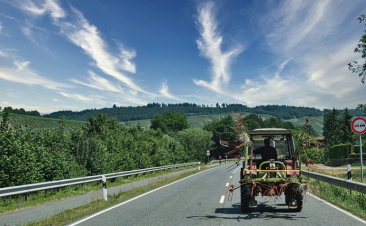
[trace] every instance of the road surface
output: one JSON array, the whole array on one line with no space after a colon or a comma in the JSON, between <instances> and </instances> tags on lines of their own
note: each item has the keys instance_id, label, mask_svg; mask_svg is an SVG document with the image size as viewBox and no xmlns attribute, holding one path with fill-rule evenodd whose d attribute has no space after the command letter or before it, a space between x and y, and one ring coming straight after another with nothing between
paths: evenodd
<instances>
[{"instance_id":1,"label":"road surface","mask_svg":"<svg viewBox=\"0 0 366 226\"><path fill-rule=\"evenodd\" d=\"M307 194L303 209L301 213L291 212L285 204L284 197L277 202L273 197L263 198L261 196L257 197L258 206L253 213L247 214L240 213L240 196L239 189L235 190L231 200L228 200L224 195L227 189L230 184L238 185L240 168L234 164L230 163L198 173L189 177L149 192L130 200L124 202L110 208L74 222L70 225L145 225L205 225L209 226L216 225L230 226L237 225L255 226L262 225L302 225L306 226L313 225L350 225L354 226L366 224L366 222L343 211L337 209L322 201Z\"/></svg>"}]
</instances>

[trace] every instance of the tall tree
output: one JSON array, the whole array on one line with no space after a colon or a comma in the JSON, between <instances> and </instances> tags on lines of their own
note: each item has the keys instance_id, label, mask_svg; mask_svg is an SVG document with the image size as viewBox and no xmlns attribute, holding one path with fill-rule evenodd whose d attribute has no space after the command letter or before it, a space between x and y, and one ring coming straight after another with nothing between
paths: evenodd
<instances>
[{"instance_id":1,"label":"tall tree","mask_svg":"<svg viewBox=\"0 0 366 226\"><path fill-rule=\"evenodd\" d=\"M352 62L354 63L349 63L348 66L349 70L350 70L354 73L358 73L359 77L361 77L361 82L363 83L365 82L366 70L366 62L361 65L359 65L357 61ZM358 44L354 51L355 52L361 53L362 58L365 59L366 57L366 30L364 30L364 33L360 39ZM362 23L365 19L365 15L360 15L362 16L358 17L359 23Z\"/></svg>"},{"instance_id":2,"label":"tall tree","mask_svg":"<svg viewBox=\"0 0 366 226\"><path fill-rule=\"evenodd\" d=\"M153 129L157 130L159 128L165 133L169 131L173 132L182 131L182 130L190 128L190 126L187 120L187 116L186 116L181 113L174 112L170 111L166 111L163 115L155 115L155 117L151 120L151 124L150 128Z\"/></svg>"}]
</instances>

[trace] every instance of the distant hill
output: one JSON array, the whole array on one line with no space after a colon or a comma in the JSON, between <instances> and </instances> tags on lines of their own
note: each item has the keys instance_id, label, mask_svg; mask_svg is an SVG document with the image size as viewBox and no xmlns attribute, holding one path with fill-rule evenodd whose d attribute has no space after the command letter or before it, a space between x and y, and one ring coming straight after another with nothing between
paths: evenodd
<instances>
[{"instance_id":1,"label":"distant hill","mask_svg":"<svg viewBox=\"0 0 366 226\"><path fill-rule=\"evenodd\" d=\"M164 114L164 112L169 110L181 113L188 116L223 114L227 115L232 112L239 113L267 114L275 117L279 117L286 120L319 114L322 115L323 111L314 108L306 107L300 107L281 105L264 105L253 107L247 107L246 105L238 104L216 104L216 106L198 105L189 103L175 104L165 104L153 103L146 106L126 107L118 107L114 105L112 108L92 109L88 109L81 111L60 111L49 114L48 116L52 118L59 118L60 116L64 116L69 120L73 120L86 121L91 116L95 116L100 113L101 113L109 117L117 117L118 120L123 122L147 119L151 119L158 114Z\"/></svg>"}]
</instances>

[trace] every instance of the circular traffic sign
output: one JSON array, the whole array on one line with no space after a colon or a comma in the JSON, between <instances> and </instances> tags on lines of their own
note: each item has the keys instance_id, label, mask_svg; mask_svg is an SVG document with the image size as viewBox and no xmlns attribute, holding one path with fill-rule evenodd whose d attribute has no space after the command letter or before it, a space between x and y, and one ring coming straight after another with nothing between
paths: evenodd
<instances>
[{"instance_id":1,"label":"circular traffic sign","mask_svg":"<svg viewBox=\"0 0 366 226\"><path fill-rule=\"evenodd\" d=\"M351 126L352 130L357 134L362 134L366 132L366 119L365 119L361 117L358 117L356 118L352 121Z\"/></svg>"}]
</instances>

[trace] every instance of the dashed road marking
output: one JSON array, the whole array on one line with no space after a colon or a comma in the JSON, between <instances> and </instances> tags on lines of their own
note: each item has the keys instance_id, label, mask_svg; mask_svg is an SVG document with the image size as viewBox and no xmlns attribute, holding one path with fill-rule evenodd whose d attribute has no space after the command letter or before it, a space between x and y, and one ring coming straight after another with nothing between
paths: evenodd
<instances>
[{"instance_id":1,"label":"dashed road marking","mask_svg":"<svg viewBox=\"0 0 366 226\"><path fill-rule=\"evenodd\" d=\"M226 186L229 186L229 183L227 183Z\"/></svg>"},{"instance_id":2,"label":"dashed road marking","mask_svg":"<svg viewBox=\"0 0 366 226\"><path fill-rule=\"evenodd\" d=\"M229 177L232 178L232 176Z\"/></svg>"},{"instance_id":3,"label":"dashed road marking","mask_svg":"<svg viewBox=\"0 0 366 226\"><path fill-rule=\"evenodd\" d=\"M221 196L220 203L223 203L225 198L225 196Z\"/></svg>"}]
</instances>

